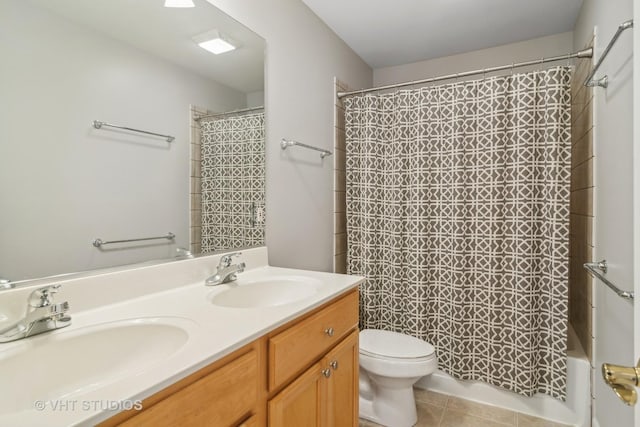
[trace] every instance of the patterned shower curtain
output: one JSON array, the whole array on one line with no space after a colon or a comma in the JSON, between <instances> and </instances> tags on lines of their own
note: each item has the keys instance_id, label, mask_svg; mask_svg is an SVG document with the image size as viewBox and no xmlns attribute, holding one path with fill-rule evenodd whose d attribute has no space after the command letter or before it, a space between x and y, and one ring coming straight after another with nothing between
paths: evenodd
<instances>
[{"instance_id":1,"label":"patterned shower curtain","mask_svg":"<svg viewBox=\"0 0 640 427\"><path fill-rule=\"evenodd\" d=\"M426 340L435 346L440 368L460 379L482 381L526 395L542 392L563 400L566 395L566 342L567 320L570 159L570 67L400 91L389 94L356 96L345 99L346 135L348 272L368 277L361 289L361 327L399 331Z\"/></svg>"},{"instance_id":2,"label":"patterned shower curtain","mask_svg":"<svg viewBox=\"0 0 640 427\"><path fill-rule=\"evenodd\" d=\"M264 146L264 112L206 119L201 121L201 165L202 221L201 252L206 253L219 250L264 245L265 227L265 169Z\"/></svg>"}]
</instances>

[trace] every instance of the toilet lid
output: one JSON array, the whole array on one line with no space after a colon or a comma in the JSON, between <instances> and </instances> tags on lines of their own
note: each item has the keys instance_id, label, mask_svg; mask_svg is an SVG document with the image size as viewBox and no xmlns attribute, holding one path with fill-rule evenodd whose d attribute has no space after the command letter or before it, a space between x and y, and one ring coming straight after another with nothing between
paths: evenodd
<instances>
[{"instance_id":1,"label":"toilet lid","mask_svg":"<svg viewBox=\"0 0 640 427\"><path fill-rule=\"evenodd\" d=\"M420 339L404 334L382 330L364 329L359 334L359 347L361 352L376 355L395 358L421 358L433 355L436 349L430 344Z\"/></svg>"}]
</instances>

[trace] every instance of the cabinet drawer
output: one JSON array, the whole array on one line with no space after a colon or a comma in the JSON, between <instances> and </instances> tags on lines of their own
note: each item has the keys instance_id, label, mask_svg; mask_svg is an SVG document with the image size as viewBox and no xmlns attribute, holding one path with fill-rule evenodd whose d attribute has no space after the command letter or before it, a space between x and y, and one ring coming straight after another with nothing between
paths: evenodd
<instances>
[{"instance_id":1,"label":"cabinet drawer","mask_svg":"<svg viewBox=\"0 0 640 427\"><path fill-rule=\"evenodd\" d=\"M313 315L290 327L286 330L270 338L268 346L269 372L269 390L273 390L303 370L335 344L358 324L358 294L356 290Z\"/></svg>"},{"instance_id":2,"label":"cabinet drawer","mask_svg":"<svg viewBox=\"0 0 640 427\"><path fill-rule=\"evenodd\" d=\"M124 422L122 426L213 426L228 426L235 425L255 407L257 399L258 385L258 359L256 351L252 351L230 362L208 375L193 383Z\"/></svg>"}]
</instances>

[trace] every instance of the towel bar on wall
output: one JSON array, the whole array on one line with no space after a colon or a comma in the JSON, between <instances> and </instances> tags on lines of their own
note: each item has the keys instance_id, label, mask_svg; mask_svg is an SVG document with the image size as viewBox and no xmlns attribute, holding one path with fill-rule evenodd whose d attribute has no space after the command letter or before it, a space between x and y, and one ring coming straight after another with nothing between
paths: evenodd
<instances>
[{"instance_id":1,"label":"towel bar on wall","mask_svg":"<svg viewBox=\"0 0 640 427\"><path fill-rule=\"evenodd\" d=\"M175 140L175 136L161 134L137 129L118 125L108 123L96 120L93 120L93 127L97 129L101 129L103 127L107 127L125 130L133 132L141 133L146 135L150 135L165 138L167 142L171 143Z\"/></svg>"},{"instance_id":2,"label":"towel bar on wall","mask_svg":"<svg viewBox=\"0 0 640 427\"><path fill-rule=\"evenodd\" d=\"M313 150L320 152L320 156L322 159L328 156L332 155L332 152L327 150L316 147L292 140L287 140L283 138L281 141L281 146L282 150L286 150L289 147L294 146L298 146Z\"/></svg>"},{"instance_id":3,"label":"towel bar on wall","mask_svg":"<svg viewBox=\"0 0 640 427\"><path fill-rule=\"evenodd\" d=\"M601 260L603 261L597 262L586 263L582 265L585 269L611 289L620 297L629 301L633 303L634 299L634 292L621 290L604 276L608 269L606 260Z\"/></svg>"},{"instance_id":4,"label":"towel bar on wall","mask_svg":"<svg viewBox=\"0 0 640 427\"><path fill-rule=\"evenodd\" d=\"M104 245L122 243L126 243L142 241L155 240L162 239L171 240L175 240L175 234L170 232L163 236L143 238L132 239L120 240L108 241L104 241L100 238L96 238L92 243L96 248L100 248Z\"/></svg>"},{"instance_id":5,"label":"towel bar on wall","mask_svg":"<svg viewBox=\"0 0 640 427\"><path fill-rule=\"evenodd\" d=\"M591 72L585 80L584 85L590 87L599 86L604 88L608 88L608 76L606 75L598 79L595 79L595 74L606 57L614 44L615 44L622 32L633 27L633 20L629 20L620 24L616 32L605 49L602 55Z\"/></svg>"}]
</instances>

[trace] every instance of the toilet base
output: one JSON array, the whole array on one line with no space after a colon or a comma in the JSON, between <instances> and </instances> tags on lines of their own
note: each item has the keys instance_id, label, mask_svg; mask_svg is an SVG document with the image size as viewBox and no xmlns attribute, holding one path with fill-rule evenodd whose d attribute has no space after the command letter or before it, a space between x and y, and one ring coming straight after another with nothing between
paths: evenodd
<instances>
[{"instance_id":1,"label":"toilet base","mask_svg":"<svg viewBox=\"0 0 640 427\"><path fill-rule=\"evenodd\" d=\"M372 400L365 398L361 395L359 399L359 417L388 427L411 427L417 423L417 412L414 395L412 386L407 388L385 389L378 388L375 398Z\"/></svg>"}]
</instances>

